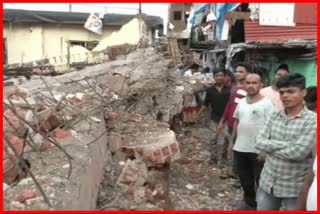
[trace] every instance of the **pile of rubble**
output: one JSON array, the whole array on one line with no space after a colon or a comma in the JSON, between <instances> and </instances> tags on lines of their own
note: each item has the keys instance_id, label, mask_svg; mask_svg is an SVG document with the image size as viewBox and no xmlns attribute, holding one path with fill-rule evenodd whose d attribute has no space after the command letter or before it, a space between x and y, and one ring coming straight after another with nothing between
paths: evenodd
<instances>
[{"instance_id":1,"label":"pile of rubble","mask_svg":"<svg viewBox=\"0 0 320 214\"><path fill-rule=\"evenodd\" d=\"M48 85L47 90L40 90L39 92L33 93L27 90L22 90L18 86L15 85L4 88L4 146L3 173L5 185L5 209L50 209L48 208L62 209L66 204L60 206L56 199L57 195L63 195L68 188L61 186L58 189L53 186L63 184L70 187L75 178L74 175L91 159L80 156L88 156L87 152L88 148L87 144L94 140L103 118L103 108L98 100L98 94L93 89L88 93L68 91L68 93L57 90L51 90ZM47 85L44 79L44 84Z\"/></svg>"},{"instance_id":2,"label":"pile of rubble","mask_svg":"<svg viewBox=\"0 0 320 214\"><path fill-rule=\"evenodd\" d=\"M204 90L208 85L208 79L205 75L196 79L183 79L175 68L171 59L151 48L137 50L127 55L117 56L116 60L88 67L81 70L54 77L36 77L22 83L13 81L4 88L4 126L5 138L3 170L5 185L4 207L11 210L38 209L101 209L105 210L116 209L149 209L153 210L214 208L212 203L193 205L188 202L188 207L183 208L186 198L185 186L189 192L196 185L190 181L194 179L185 167L190 157L195 168L202 171L197 173L207 179L199 180L195 189L200 190L212 182L207 164L203 170L206 157L207 136L212 136L206 128L191 131L191 126L186 127L179 118L184 107L184 101L196 91ZM187 176L190 180L182 189L180 179ZM199 198L209 200L208 195ZM189 131L193 133L192 137L188 136ZM181 196L184 202L179 203ZM203 187L203 182L208 182Z\"/></svg>"}]
</instances>

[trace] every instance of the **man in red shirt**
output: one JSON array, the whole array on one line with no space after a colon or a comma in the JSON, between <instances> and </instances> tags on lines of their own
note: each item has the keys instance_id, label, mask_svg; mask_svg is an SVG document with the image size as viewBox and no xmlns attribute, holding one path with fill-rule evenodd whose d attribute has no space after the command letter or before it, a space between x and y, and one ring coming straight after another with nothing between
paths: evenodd
<instances>
[{"instance_id":1,"label":"man in red shirt","mask_svg":"<svg viewBox=\"0 0 320 214\"><path fill-rule=\"evenodd\" d=\"M231 90L230 98L224 112L222 117L217 128L217 134L224 134L223 132L225 125L226 121L227 123L228 131L228 135L231 136L232 132L233 125L235 120L233 116L236 108L240 99L244 98L247 94L246 90L245 81L248 74L251 73L249 66L247 64L240 62L237 66L235 71L235 75L237 80L237 85L234 85ZM233 167L233 171L237 174L236 169L236 167Z\"/></svg>"}]
</instances>

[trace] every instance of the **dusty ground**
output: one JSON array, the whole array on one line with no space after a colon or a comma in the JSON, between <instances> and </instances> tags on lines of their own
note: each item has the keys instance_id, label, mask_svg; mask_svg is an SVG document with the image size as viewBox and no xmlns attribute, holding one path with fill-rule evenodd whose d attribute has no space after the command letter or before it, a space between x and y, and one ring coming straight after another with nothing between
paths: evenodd
<instances>
[{"instance_id":1,"label":"dusty ground","mask_svg":"<svg viewBox=\"0 0 320 214\"><path fill-rule=\"evenodd\" d=\"M230 178L223 179L219 177L226 168L208 163L209 157L209 145L214 135L211 129L207 128L204 121L193 125L181 124L175 127L176 135L180 145L181 157L182 158L170 164L170 177L169 181L170 189L170 199L171 203L167 205L166 209L183 210L231 210L231 206L239 201L243 195L236 179ZM127 209L136 210L161 210L161 208L151 203L143 203L139 204L126 200L126 198L121 198L121 203L113 203L117 190L115 183L123 168L119 165L125 160L125 156L120 152L116 152L108 163L113 163L118 166L108 165L105 168L105 178L101 185L100 192L97 203L97 208L107 210ZM105 207L106 203L110 206Z\"/></svg>"},{"instance_id":2,"label":"dusty ground","mask_svg":"<svg viewBox=\"0 0 320 214\"><path fill-rule=\"evenodd\" d=\"M223 170L215 164L209 164L209 152L210 135L213 136L212 131L200 124L194 124L196 125L182 126L181 129L180 134L177 133L178 139L181 144L182 159L176 162L171 165L171 175L170 179L171 185L171 199L173 202L176 210L231 210L231 206L239 200L240 200L242 195L241 190L237 186L237 180L231 178L223 179L219 178ZM183 133L192 133L187 135Z\"/></svg>"}]
</instances>

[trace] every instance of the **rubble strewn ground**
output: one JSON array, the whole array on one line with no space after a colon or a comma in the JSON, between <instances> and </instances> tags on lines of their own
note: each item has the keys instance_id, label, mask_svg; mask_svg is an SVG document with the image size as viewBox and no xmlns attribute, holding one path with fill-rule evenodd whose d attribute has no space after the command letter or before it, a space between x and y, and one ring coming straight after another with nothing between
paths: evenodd
<instances>
[{"instance_id":1,"label":"rubble strewn ground","mask_svg":"<svg viewBox=\"0 0 320 214\"><path fill-rule=\"evenodd\" d=\"M13 81L4 90L4 101L7 105L5 114L10 122L5 121L4 129L11 144L30 164L30 170L37 180L51 205L51 209L26 169L22 174L9 158L15 157L9 147L5 153L4 174L11 186L5 192L4 203L5 209L13 210L52 209L96 209L109 210L120 209L143 210L229 210L231 204L242 197L239 189L233 185L237 182L232 179L223 179L219 177L222 170L217 165L208 164L210 140L214 137L214 132L208 128L204 117L195 124L184 124L179 117L184 107L184 100L195 91L203 90L207 87L208 77L201 77L199 81L181 78L170 58L152 48L138 49L127 55L118 56L116 60L88 67L79 71L53 77L34 77L25 82ZM19 110L13 113L11 108ZM24 121L31 121L27 126ZM57 147L54 143L62 147Z\"/></svg>"},{"instance_id":2,"label":"rubble strewn ground","mask_svg":"<svg viewBox=\"0 0 320 214\"><path fill-rule=\"evenodd\" d=\"M210 156L209 149L209 145L214 136L212 129L206 128L204 124L194 124L196 125L183 126L177 133L177 138L181 145L181 150L182 158L171 166L171 184L172 199L175 203L175 209L180 210L230 210L232 205L241 199L242 195L238 185L238 181L232 178L224 179L220 178L226 168L215 164L210 164L208 163Z\"/></svg>"}]
</instances>

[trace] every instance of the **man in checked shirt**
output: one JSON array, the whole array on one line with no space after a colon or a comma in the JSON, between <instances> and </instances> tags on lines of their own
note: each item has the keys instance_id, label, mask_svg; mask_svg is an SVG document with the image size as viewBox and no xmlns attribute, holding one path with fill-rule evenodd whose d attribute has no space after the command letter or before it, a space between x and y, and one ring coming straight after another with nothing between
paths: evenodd
<instances>
[{"instance_id":1,"label":"man in checked shirt","mask_svg":"<svg viewBox=\"0 0 320 214\"><path fill-rule=\"evenodd\" d=\"M304 106L304 96L306 95L305 84L305 77L299 74L290 74L278 80L277 85L280 94L280 98L284 105L285 109L273 113L257 137L255 148L268 154L260 177L259 187L257 191L257 210L279 210L282 204L288 210L296 210L297 198L305 178L312 166L312 151L315 147L316 141L316 114L308 109Z\"/></svg>"}]
</instances>

